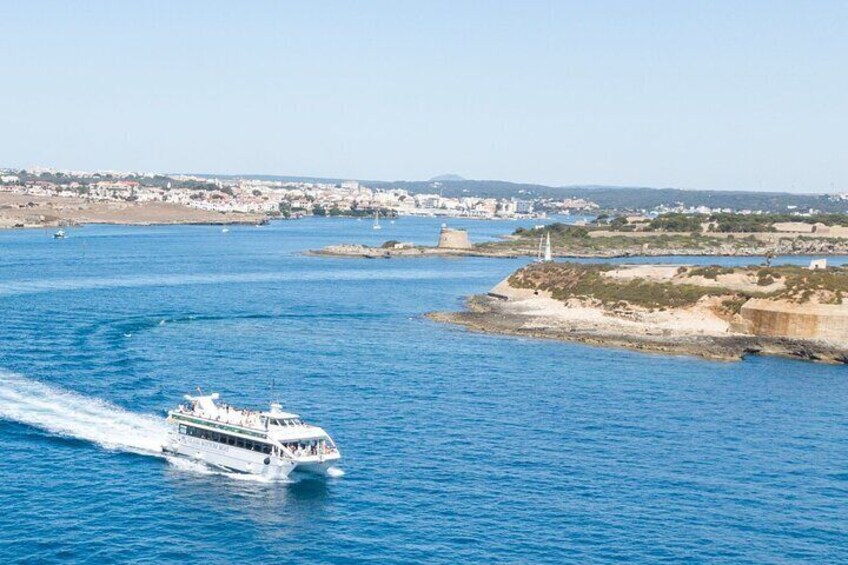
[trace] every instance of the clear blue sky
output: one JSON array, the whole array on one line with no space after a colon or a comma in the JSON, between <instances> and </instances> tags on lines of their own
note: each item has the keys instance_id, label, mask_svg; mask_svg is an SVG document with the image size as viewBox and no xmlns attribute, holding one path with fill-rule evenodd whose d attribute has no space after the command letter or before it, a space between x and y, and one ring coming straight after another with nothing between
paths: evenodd
<instances>
[{"instance_id":1,"label":"clear blue sky","mask_svg":"<svg viewBox=\"0 0 848 565\"><path fill-rule=\"evenodd\" d=\"M848 1L746 1L420 2L162 2L1 2L0 7L0 166L44 165L64 168L308 175L370 179L425 179L441 173L558 185L584 183L736 189L817 191L848 190Z\"/></svg>"}]
</instances>

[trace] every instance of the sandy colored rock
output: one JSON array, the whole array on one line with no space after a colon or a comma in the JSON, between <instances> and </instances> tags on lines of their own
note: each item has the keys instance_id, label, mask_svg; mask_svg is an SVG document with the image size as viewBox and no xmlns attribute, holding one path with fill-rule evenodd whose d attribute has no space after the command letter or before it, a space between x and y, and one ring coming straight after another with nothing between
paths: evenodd
<instances>
[{"instance_id":1,"label":"sandy colored rock","mask_svg":"<svg viewBox=\"0 0 848 565\"><path fill-rule=\"evenodd\" d=\"M552 339L665 353L693 355L714 359L738 359L749 353L769 354L829 362L848 363L848 305L819 303L816 299L830 295L824 291L806 303L794 303L788 299L747 298L739 311L728 306L728 301L740 300L738 292L766 292L770 287L775 293L784 292L782 284L760 285L752 274L756 270L740 268L724 274L709 273L714 279L699 275L690 277L677 266L649 265L611 267L606 265L598 267L599 275L624 284L631 280L652 281L658 284L690 284L688 279L705 280L714 289L688 303L674 307L642 307L622 302L603 303L591 295L555 298L551 291L525 283L539 278L508 278L500 282L485 296L470 297L465 312L438 312L427 315L433 320L458 324L476 331ZM533 266L535 272L556 267ZM513 280L519 280L523 285L516 286Z\"/></svg>"}]
</instances>

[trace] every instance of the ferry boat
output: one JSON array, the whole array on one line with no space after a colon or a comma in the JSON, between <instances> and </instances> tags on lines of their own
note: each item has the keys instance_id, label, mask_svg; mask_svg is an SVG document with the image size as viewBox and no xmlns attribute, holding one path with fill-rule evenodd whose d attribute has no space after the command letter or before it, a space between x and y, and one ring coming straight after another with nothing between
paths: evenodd
<instances>
[{"instance_id":1,"label":"ferry boat","mask_svg":"<svg viewBox=\"0 0 848 565\"><path fill-rule=\"evenodd\" d=\"M294 471L328 475L341 458L341 454L332 439L322 428L305 423L297 414L282 411L281 404L272 403L266 412L240 409L224 404L216 404L220 394L184 396L188 402L169 412L167 420L171 427L163 451L186 457L223 470L260 475L275 479L285 478Z\"/></svg>"}]
</instances>

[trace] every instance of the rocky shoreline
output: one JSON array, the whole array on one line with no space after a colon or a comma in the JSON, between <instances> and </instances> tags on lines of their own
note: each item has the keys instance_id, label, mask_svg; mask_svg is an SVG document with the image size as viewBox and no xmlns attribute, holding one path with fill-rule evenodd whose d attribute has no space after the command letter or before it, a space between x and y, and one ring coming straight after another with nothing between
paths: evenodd
<instances>
[{"instance_id":1,"label":"rocky shoreline","mask_svg":"<svg viewBox=\"0 0 848 565\"><path fill-rule=\"evenodd\" d=\"M589 250L571 250L560 247L553 250L552 256L559 259L610 259L634 257L762 257L767 255L780 256L837 256L848 255L848 242L828 239L794 239L791 243L787 241L748 246L717 245L713 247L688 248L684 247L650 246L615 247L607 249ZM535 257L538 249L520 242L504 241L474 245L471 249L456 249L431 246L414 246L398 249L351 244L332 245L318 250L310 250L308 254L316 256L356 258L402 258L447 256L452 257L477 257L500 258Z\"/></svg>"},{"instance_id":2,"label":"rocky shoreline","mask_svg":"<svg viewBox=\"0 0 848 565\"><path fill-rule=\"evenodd\" d=\"M755 267L692 266L661 264L559 263L549 262L526 265L496 285L488 294L470 297L463 312L438 312L427 314L432 320L460 325L475 331L618 347L659 353L693 355L711 359L737 360L749 354L766 354L833 363L848 363L848 307L843 298L848 295L848 269L841 267L811 269L797 266Z\"/></svg>"},{"instance_id":3,"label":"rocky shoreline","mask_svg":"<svg viewBox=\"0 0 848 565\"><path fill-rule=\"evenodd\" d=\"M412 246L401 248L373 247L354 244L328 246L322 249L308 251L307 255L342 258L364 258L368 259L381 258L412 258L435 257L479 257L502 258L515 258L519 255L502 252L493 252L479 251L475 249L458 249L423 246Z\"/></svg>"},{"instance_id":4,"label":"rocky shoreline","mask_svg":"<svg viewBox=\"0 0 848 565\"><path fill-rule=\"evenodd\" d=\"M430 312L425 317L437 322L454 324L476 332L579 343L588 345L621 348L651 353L692 356L719 361L737 361L754 354L778 356L819 362L843 364L848 362L848 350L819 341L740 335L717 336L713 335L689 335L677 336L661 332L655 334L622 333L596 328L552 324L543 317L529 318L512 310L503 299L484 295L474 295L466 301L466 310L462 312Z\"/></svg>"}]
</instances>

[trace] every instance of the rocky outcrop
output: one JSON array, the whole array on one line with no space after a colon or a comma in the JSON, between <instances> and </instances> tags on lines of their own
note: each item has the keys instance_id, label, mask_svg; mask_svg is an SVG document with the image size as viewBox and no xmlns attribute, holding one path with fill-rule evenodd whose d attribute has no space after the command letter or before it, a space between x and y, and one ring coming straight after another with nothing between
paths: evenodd
<instances>
[{"instance_id":1,"label":"rocky outcrop","mask_svg":"<svg viewBox=\"0 0 848 565\"><path fill-rule=\"evenodd\" d=\"M848 348L822 341L776 337L744 335L678 335L668 332L649 333L604 330L600 327L595 328L576 325L548 324L546 320L536 317L528 319L526 315L516 312L507 301L489 296L475 296L468 299L466 311L460 312L434 312L426 315L433 321L459 325L471 331L579 343L587 345L621 348L653 353L694 356L719 361L739 361L747 355L769 355L829 363L848 363Z\"/></svg>"},{"instance_id":2,"label":"rocky outcrop","mask_svg":"<svg viewBox=\"0 0 848 565\"><path fill-rule=\"evenodd\" d=\"M231 212L224 213L197 209L177 204L164 202L124 202L89 200L81 198L69 197L41 196L0 192L0 228L27 227L39 228L91 224L149 225L154 224L256 224L268 222L265 215Z\"/></svg>"},{"instance_id":3,"label":"rocky outcrop","mask_svg":"<svg viewBox=\"0 0 848 565\"><path fill-rule=\"evenodd\" d=\"M676 265L629 265L549 263L526 266L493 288L488 295L471 297L464 312L431 314L431 319L459 324L473 330L629 348L648 351L694 355L715 359L737 359L752 353L786 356L817 361L848 363L848 305L841 304L841 295L846 292L848 270L840 267L816 272L790 266L765 269L754 267L688 267Z\"/></svg>"}]
</instances>

